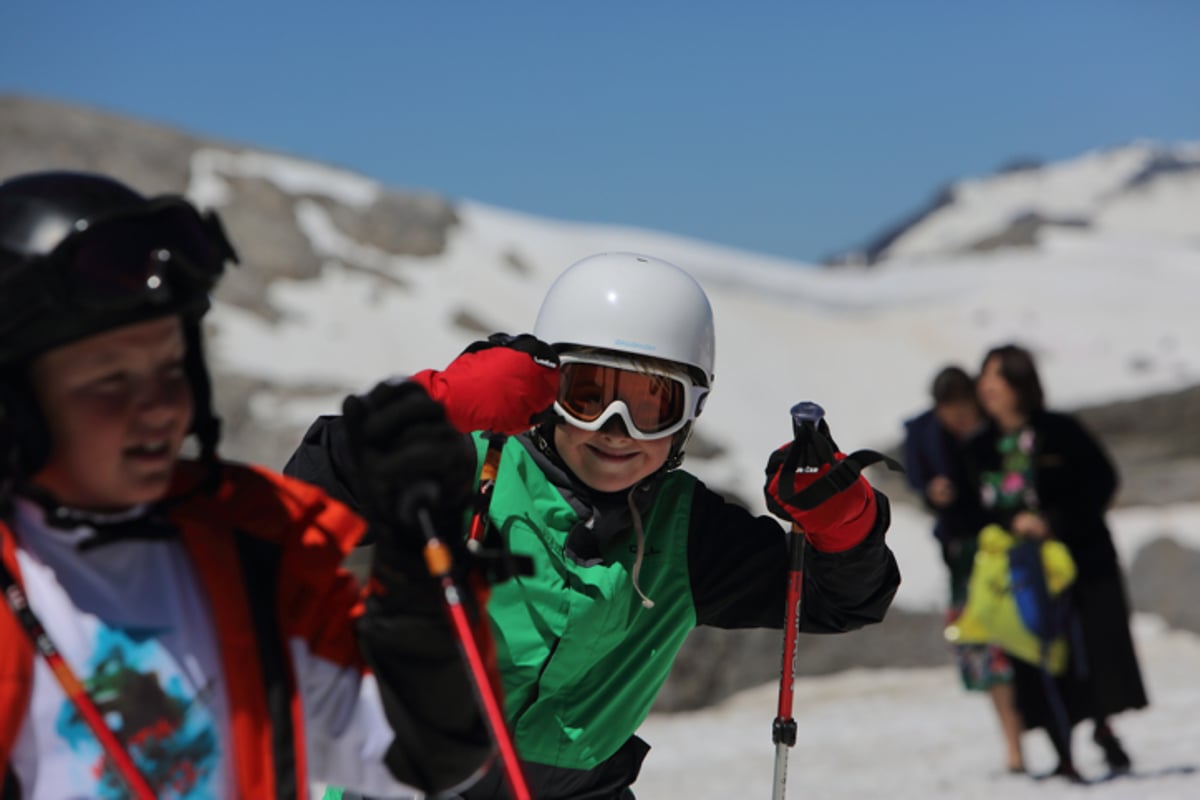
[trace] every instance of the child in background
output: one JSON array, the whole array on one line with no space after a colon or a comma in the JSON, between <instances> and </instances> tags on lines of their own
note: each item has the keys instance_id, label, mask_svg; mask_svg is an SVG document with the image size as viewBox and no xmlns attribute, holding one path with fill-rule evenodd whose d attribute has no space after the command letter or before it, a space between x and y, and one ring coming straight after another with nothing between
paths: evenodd
<instances>
[{"instance_id":1,"label":"child in background","mask_svg":"<svg viewBox=\"0 0 1200 800\"><path fill-rule=\"evenodd\" d=\"M339 564L365 528L359 517L315 488L266 470L220 461L199 326L212 290L234 253L214 214L201 214L180 196L148 198L101 175L48 172L19 176L0 184L0 575L8 602L0 605L0 797L306 797L310 780L335 782L385 794L459 789L475 778L492 751L433 583L416 569L423 539L400 519L376 514L378 592L368 598ZM371 479L399 490L408 479L432 482L443 499L434 509L442 519L460 517L471 486L470 456L436 404L429 400L424 425L409 428L390 465L371 465ZM31 610L58 651L40 659L29 634L37 632ZM87 691L55 680L59 655ZM199 441L198 460L179 458L189 432ZM358 421L375 419L365 406Z\"/></svg>"},{"instance_id":2,"label":"child in background","mask_svg":"<svg viewBox=\"0 0 1200 800\"><path fill-rule=\"evenodd\" d=\"M985 522L977 490L967 470L966 441L985 425L985 417L976 397L975 382L962 368L952 364L939 371L930 387L934 407L906 422L904 449L906 475L911 487L920 494L926 506L935 516L934 536L938 539L949 574L949 604L946 617L947 625L959 618L967 601L967 589L978 549L978 535ZM1023 725L1015 704L1012 665L1002 649L992 644L955 644L954 650L962 682L967 691L986 691L992 702L1004 737L1007 770L1013 774L1025 771L1020 738Z\"/></svg>"}]
</instances>

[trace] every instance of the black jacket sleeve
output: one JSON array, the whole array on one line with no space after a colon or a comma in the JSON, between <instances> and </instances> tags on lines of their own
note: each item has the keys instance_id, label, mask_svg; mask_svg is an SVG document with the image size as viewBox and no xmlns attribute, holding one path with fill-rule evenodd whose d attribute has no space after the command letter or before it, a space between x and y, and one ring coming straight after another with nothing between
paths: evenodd
<instances>
[{"instance_id":1,"label":"black jacket sleeve","mask_svg":"<svg viewBox=\"0 0 1200 800\"><path fill-rule=\"evenodd\" d=\"M398 779L430 792L446 791L459 786L485 765L492 751L489 733L475 701L473 686L442 608L440 590L434 581L391 580L384 595L372 594L357 627L360 647L379 684L384 709L395 736L386 756L387 766ZM366 518L376 534L384 528L371 520L360 498L361 481L341 417L326 416L316 419L283 470L286 474L316 485ZM374 541L370 530L360 544Z\"/></svg>"},{"instance_id":2,"label":"black jacket sleeve","mask_svg":"<svg viewBox=\"0 0 1200 800\"><path fill-rule=\"evenodd\" d=\"M764 627L782 628L785 613L788 562L786 533L779 522L768 516L755 516L699 484L694 495L688 550L690 581L699 624L725 628ZM873 529L860 544L842 553L822 553L810 547L806 550L800 628L804 632L831 633L850 631L883 620L901 580L896 560L883 539L891 520L887 497L876 491L877 518Z\"/></svg>"},{"instance_id":3,"label":"black jacket sleeve","mask_svg":"<svg viewBox=\"0 0 1200 800\"><path fill-rule=\"evenodd\" d=\"M366 516L364 507L358 496L360 480L355 460L348 443L343 420L340 416L325 415L320 417L312 423L298 447L283 468L283 473L322 488L327 494L348 506L361 516ZM367 544L373 541L373 535L369 532L359 544Z\"/></svg>"},{"instance_id":4,"label":"black jacket sleeve","mask_svg":"<svg viewBox=\"0 0 1200 800\"><path fill-rule=\"evenodd\" d=\"M1099 441L1072 415L1043 411L1033 421L1038 438L1034 479L1041 511L1055 536L1067 545L1076 561L1080 579L1119 574L1118 557L1104 516L1119 487L1119 476L1111 459Z\"/></svg>"}]
</instances>

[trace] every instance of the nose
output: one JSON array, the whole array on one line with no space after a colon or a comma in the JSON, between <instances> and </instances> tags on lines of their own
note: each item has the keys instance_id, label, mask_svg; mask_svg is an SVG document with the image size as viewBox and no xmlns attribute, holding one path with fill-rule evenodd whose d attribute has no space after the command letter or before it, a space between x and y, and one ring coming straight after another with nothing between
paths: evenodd
<instances>
[{"instance_id":1,"label":"nose","mask_svg":"<svg viewBox=\"0 0 1200 800\"><path fill-rule=\"evenodd\" d=\"M629 433L623 418L619 414L615 414L609 418L601 428L600 432L608 435L617 436L629 437Z\"/></svg>"},{"instance_id":2,"label":"nose","mask_svg":"<svg viewBox=\"0 0 1200 800\"><path fill-rule=\"evenodd\" d=\"M138 406L139 416L146 425L167 425L174 421L180 413L185 413L190 399L190 387L186 378L180 375L166 375L147 379L139 391Z\"/></svg>"}]
</instances>

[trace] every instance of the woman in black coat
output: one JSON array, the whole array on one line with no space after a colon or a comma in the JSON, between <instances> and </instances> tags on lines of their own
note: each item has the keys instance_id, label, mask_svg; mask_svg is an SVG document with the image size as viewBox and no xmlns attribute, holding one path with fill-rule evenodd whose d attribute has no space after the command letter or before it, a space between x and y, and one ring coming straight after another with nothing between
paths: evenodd
<instances>
[{"instance_id":1,"label":"woman in black coat","mask_svg":"<svg viewBox=\"0 0 1200 800\"><path fill-rule=\"evenodd\" d=\"M1071 416L1046 410L1041 385L1031 353L1019 346L1007 345L991 350L985 358L977 386L980 403L991 419L986 429L970 443L969 456L987 516L1019 536L1057 539L1067 546L1077 566L1077 578L1070 590L1071 623L1069 629L1072 657L1068 672L1048 687L1038 666L1013 658L1017 704L1027 728L1045 728L1060 759L1055 774L1080 781L1071 756L1069 730L1064 730L1052 705L1062 700L1070 726L1085 718L1094 720L1093 739L1102 749L1112 772L1128 771L1131 762L1106 719L1119 711L1146 707L1147 700L1129 628L1129 608L1118 559L1104 515L1119 485L1115 468L1099 443Z\"/></svg>"}]
</instances>

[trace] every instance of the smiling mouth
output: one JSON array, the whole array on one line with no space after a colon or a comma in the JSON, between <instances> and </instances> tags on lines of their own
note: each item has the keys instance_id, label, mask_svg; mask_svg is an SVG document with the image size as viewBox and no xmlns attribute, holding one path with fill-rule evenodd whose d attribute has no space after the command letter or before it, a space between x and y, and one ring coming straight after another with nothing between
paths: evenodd
<instances>
[{"instance_id":1,"label":"smiling mouth","mask_svg":"<svg viewBox=\"0 0 1200 800\"><path fill-rule=\"evenodd\" d=\"M165 440L155 442L145 443L129 447L126 450L127 455L137 458L154 459L163 458L169 456L169 443Z\"/></svg>"},{"instance_id":2,"label":"smiling mouth","mask_svg":"<svg viewBox=\"0 0 1200 800\"><path fill-rule=\"evenodd\" d=\"M591 452L601 459L612 461L621 461L628 460L637 455L637 451L629 451L613 452L589 445Z\"/></svg>"}]
</instances>

